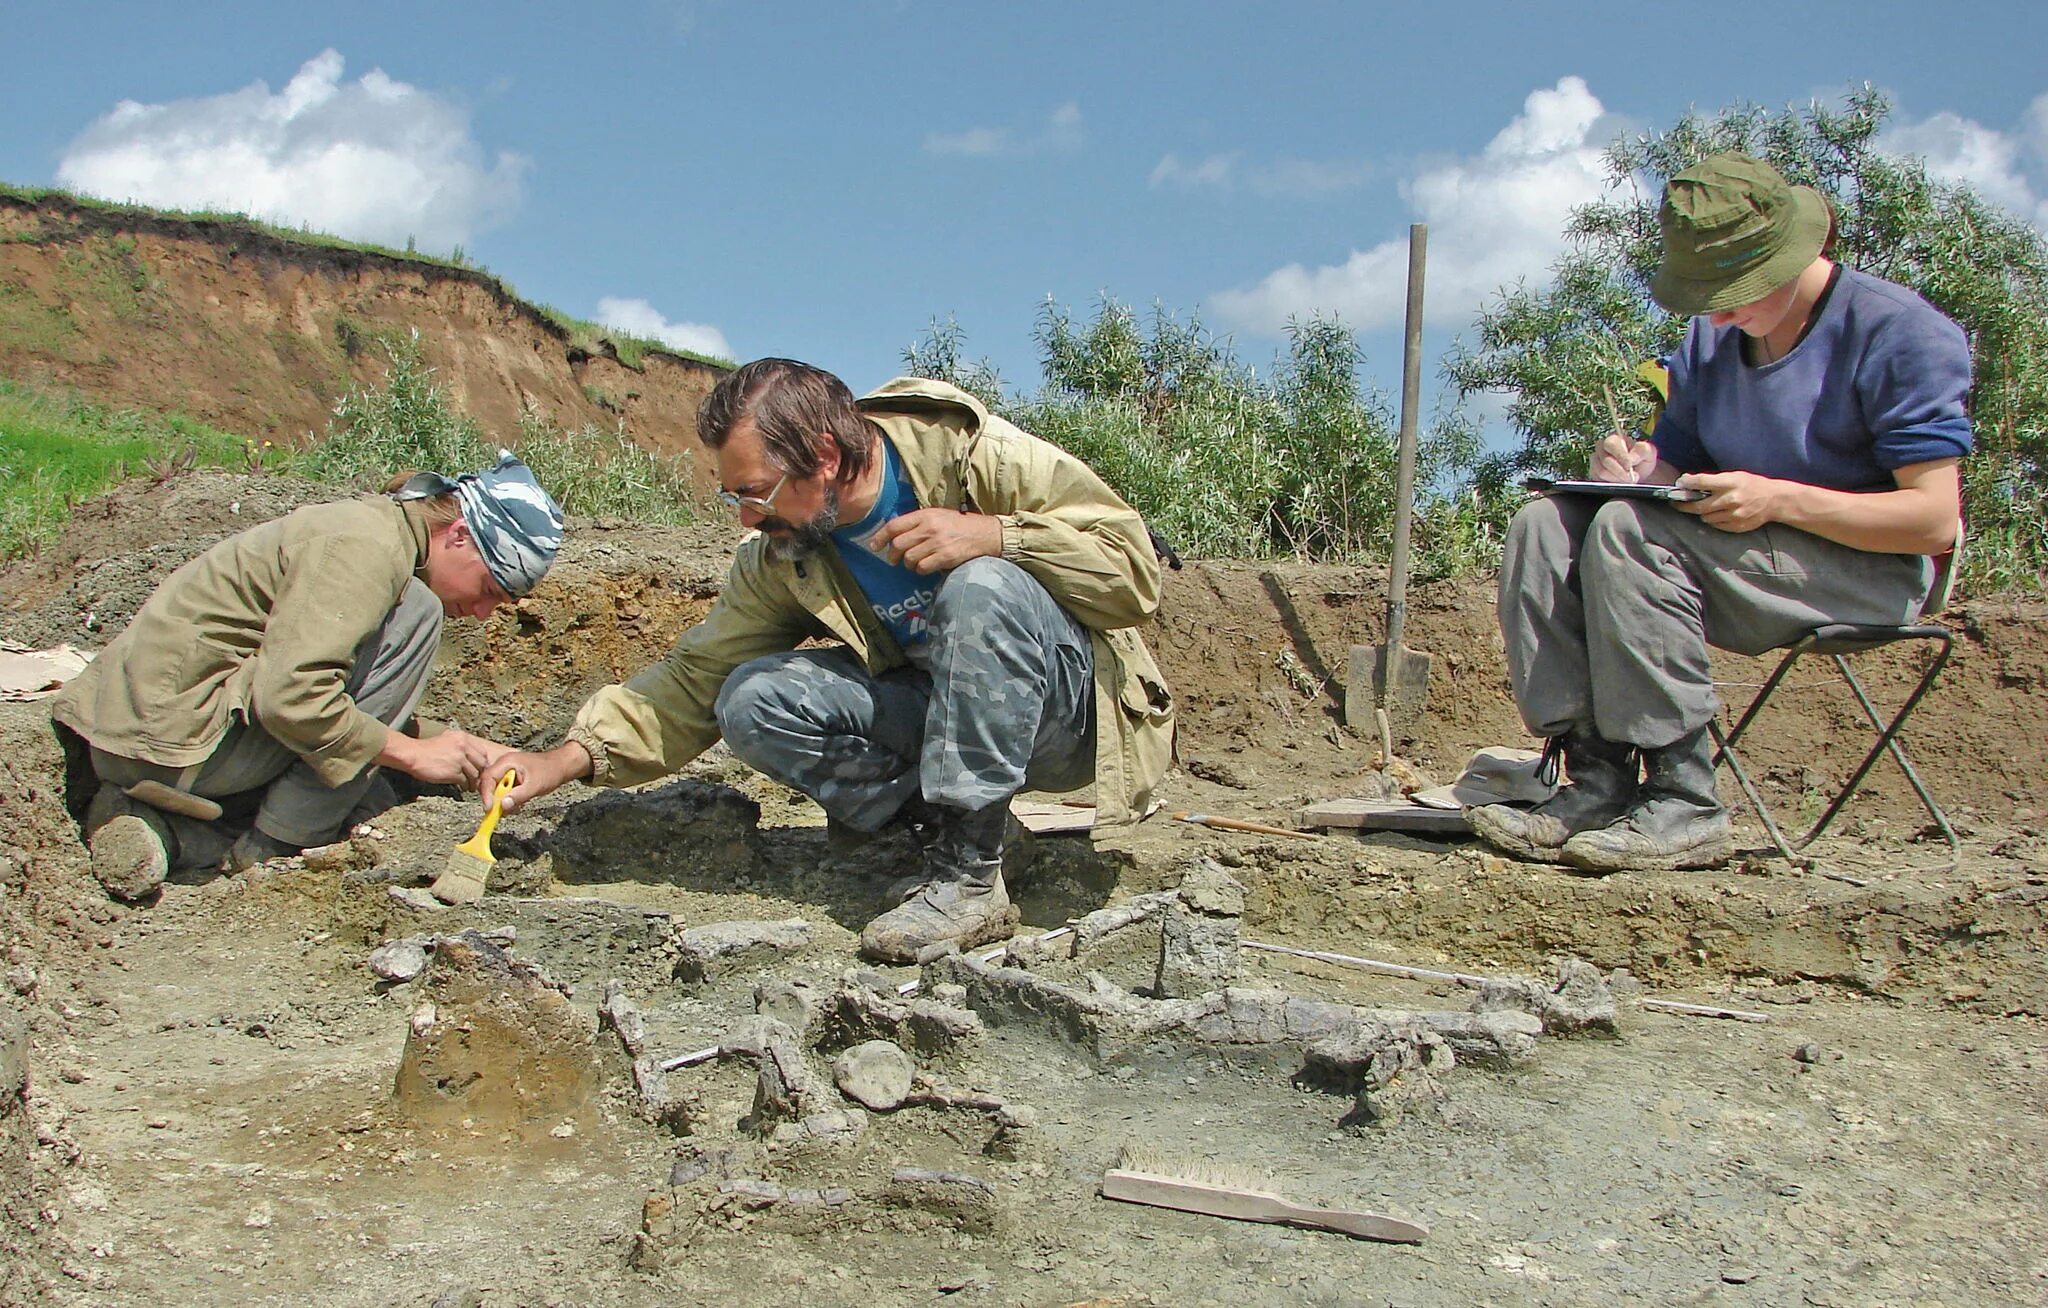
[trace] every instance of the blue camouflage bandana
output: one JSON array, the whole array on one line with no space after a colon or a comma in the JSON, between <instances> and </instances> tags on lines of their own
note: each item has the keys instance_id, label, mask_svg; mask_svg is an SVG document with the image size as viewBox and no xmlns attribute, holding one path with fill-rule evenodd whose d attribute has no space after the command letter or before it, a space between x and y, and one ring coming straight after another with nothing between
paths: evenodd
<instances>
[{"instance_id":1,"label":"blue camouflage bandana","mask_svg":"<svg viewBox=\"0 0 2048 1308\"><path fill-rule=\"evenodd\" d=\"M495 466L453 478L425 471L408 479L390 498L401 501L455 493L464 520L492 577L511 597L529 593L550 568L562 541L563 515L558 503L540 486L529 468L508 449L501 449Z\"/></svg>"}]
</instances>

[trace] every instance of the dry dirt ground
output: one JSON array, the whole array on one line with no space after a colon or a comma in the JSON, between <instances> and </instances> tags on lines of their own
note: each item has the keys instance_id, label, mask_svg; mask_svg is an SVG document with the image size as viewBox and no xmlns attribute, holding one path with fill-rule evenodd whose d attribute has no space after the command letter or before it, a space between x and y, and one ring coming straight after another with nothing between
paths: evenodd
<instances>
[{"instance_id":1,"label":"dry dirt ground","mask_svg":"<svg viewBox=\"0 0 2048 1308\"><path fill-rule=\"evenodd\" d=\"M1174 884L1206 856L1245 885L1247 938L1449 971L1548 977L1561 956L1631 973L1651 996L1755 1011L1766 1023L1686 1018L1625 1004L1615 1035L1545 1036L1515 1062L1413 1071L1364 1101L1305 1075L1298 1043L1210 1045L1183 1034L1092 1044L1050 1016L986 1005L986 1034L951 1052L919 1050L921 1072L1027 1109L1001 1130L974 1108L921 1106L868 1114L855 1140L765 1140L752 1061L722 1058L668 1073L672 1112L652 1122L617 1034L598 1023L608 989L639 1009L642 1049L657 1059L717 1044L753 1013L759 985L892 990L916 972L856 975L855 933L885 902L889 860L829 871L816 808L714 752L675 783L623 798L572 788L506 821L493 893L473 908L429 911L394 893L428 880L478 815L474 800L426 796L381 816L339 869L287 860L242 877L180 880L148 907L120 908L100 895L62 809L58 754L38 706L0 706L0 926L7 940L0 1000L0 1302L75 1304L1400 1304L2034 1304L2048 1301L2043 825L2048 649L2038 608L1978 598L1952 614L1962 651L1910 737L1965 838L1962 868L1937 875L1910 798L1888 775L1851 808L1820 862L1863 886L1753 856L1716 873L1585 878L1486 857L1465 840L1237 835L1158 818L1107 842L1043 837L1018 899L1033 931ZM1203 561L1174 576L1154 639L1183 702L1181 756L1167 806L1287 825L1304 803L1374 790L1376 748L1338 725L1347 646L1380 636L1378 579L1347 570ZM516 743L550 743L586 689L649 660L714 596L731 544L721 526L673 534L585 521L545 589L514 612L450 637L429 711ZM313 495L293 482L201 475L109 496L42 558L0 574L0 637L33 644L104 639L174 563L225 531ZM1429 713L1398 753L1441 780L1479 743L1523 743L1507 701L1484 581L1424 583L1413 592L1407 643L1434 654ZM1096 1187L1123 1147L1256 1178L1297 1200L1370 1208L1427 1224L1416 1247L1109 1203ZM379 982L365 961L386 940L492 930L556 988L511 971L502 987L569 1021L537 1065L478 1008L460 1010L436 979ZM1770 789L1793 809L1851 762L1851 731L1817 674L1803 673L1754 755ZM1469 992L1266 953L1246 953L1241 985L1375 1008L1463 1010ZM693 981L678 979L678 932L712 922L789 919L810 925L806 944ZM469 1098L401 1075L411 1033L431 1027L482 1060ZM1138 927L1049 976L1142 988L1154 945ZM976 1177L920 1202L890 1180L904 1167ZM1873 660L1881 698L1910 670L1904 657ZM1727 682L1755 681L1755 665L1730 659Z\"/></svg>"}]
</instances>

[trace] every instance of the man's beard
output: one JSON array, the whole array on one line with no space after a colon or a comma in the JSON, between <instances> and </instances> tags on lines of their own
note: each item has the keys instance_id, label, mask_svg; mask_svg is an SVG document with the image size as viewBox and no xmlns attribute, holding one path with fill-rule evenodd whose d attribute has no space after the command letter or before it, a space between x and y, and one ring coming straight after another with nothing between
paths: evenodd
<instances>
[{"instance_id":1,"label":"man's beard","mask_svg":"<svg viewBox=\"0 0 2048 1308\"><path fill-rule=\"evenodd\" d=\"M772 534L764 531L767 552L772 559L785 562L802 561L814 556L829 543L831 533L839 524L840 502L836 487L827 486L821 508L808 523L800 525L784 523L788 528L787 534Z\"/></svg>"}]
</instances>

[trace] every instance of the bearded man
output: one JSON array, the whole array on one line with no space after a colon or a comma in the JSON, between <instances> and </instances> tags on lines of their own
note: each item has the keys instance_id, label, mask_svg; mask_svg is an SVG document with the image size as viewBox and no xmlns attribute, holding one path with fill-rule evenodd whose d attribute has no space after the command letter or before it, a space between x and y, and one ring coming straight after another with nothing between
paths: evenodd
<instances>
[{"instance_id":1,"label":"bearded man","mask_svg":"<svg viewBox=\"0 0 2048 1308\"><path fill-rule=\"evenodd\" d=\"M494 759L482 779L486 793L507 768L518 770L508 810L579 777L597 785L628 786L670 774L722 738L750 766L814 798L837 829L865 834L912 814L931 831L914 891L862 931L862 952L883 962L910 963L926 948L951 942L962 949L1011 935L1017 920L1001 875L1009 799L1022 788L1064 792L1095 783L1098 828L1136 821L1171 761L1174 702L1136 628L1156 611L1162 587L1159 562L1143 519L1079 459L991 414L977 398L942 382L901 377L860 400L833 374L789 359L761 359L725 377L699 409L699 437L714 453L724 501L755 534L740 545L719 600L662 661L588 699L561 746Z\"/></svg>"}]
</instances>

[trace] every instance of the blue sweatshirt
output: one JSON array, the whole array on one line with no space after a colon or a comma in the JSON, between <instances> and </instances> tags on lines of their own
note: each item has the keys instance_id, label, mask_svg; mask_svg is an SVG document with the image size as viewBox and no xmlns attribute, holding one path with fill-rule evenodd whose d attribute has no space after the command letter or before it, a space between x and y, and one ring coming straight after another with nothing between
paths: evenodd
<instances>
[{"instance_id":1,"label":"blue sweatshirt","mask_svg":"<svg viewBox=\"0 0 2048 1308\"><path fill-rule=\"evenodd\" d=\"M1968 454L1974 442L1965 407L1972 363L1963 331L1917 294L1887 281L1840 267L1804 336L1782 359L1760 366L1745 362L1740 328L1713 328L1705 314L1693 318L1681 346L1670 359L1670 400L1651 435L1660 457L1683 472L1741 471L1849 492L1895 489L1892 471L1902 466Z\"/></svg>"}]
</instances>

